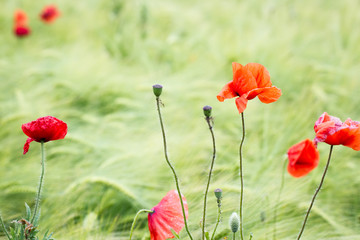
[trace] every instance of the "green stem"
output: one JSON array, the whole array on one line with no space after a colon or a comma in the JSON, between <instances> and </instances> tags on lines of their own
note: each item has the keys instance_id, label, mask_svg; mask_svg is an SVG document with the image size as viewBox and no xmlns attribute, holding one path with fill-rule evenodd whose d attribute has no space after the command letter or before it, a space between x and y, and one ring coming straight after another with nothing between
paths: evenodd
<instances>
[{"instance_id":1,"label":"green stem","mask_svg":"<svg viewBox=\"0 0 360 240\"><path fill-rule=\"evenodd\" d=\"M42 162L41 160L42 169L39 184L37 196L35 206L34 213L31 222L33 224L37 214L38 209L40 205L41 196L41 192L43 183L43 180L45 172L45 150L44 143L45 142L41 141L41 146Z\"/></svg>"},{"instance_id":2,"label":"green stem","mask_svg":"<svg viewBox=\"0 0 360 240\"><path fill-rule=\"evenodd\" d=\"M135 225L136 222L139 215L144 212L150 213L154 212L152 210L142 209L138 211L135 216L132 224L130 232L130 236L129 240L131 240L133 232Z\"/></svg>"},{"instance_id":3,"label":"green stem","mask_svg":"<svg viewBox=\"0 0 360 240\"><path fill-rule=\"evenodd\" d=\"M212 235L211 240L213 240L215 236L215 233L216 231L221 218L221 201L220 199L216 200L218 201L218 210L217 221Z\"/></svg>"},{"instance_id":4,"label":"green stem","mask_svg":"<svg viewBox=\"0 0 360 240\"><path fill-rule=\"evenodd\" d=\"M235 240L235 232L233 232L233 240Z\"/></svg>"},{"instance_id":5,"label":"green stem","mask_svg":"<svg viewBox=\"0 0 360 240\"><path fill-rule=\"evenodd\" d=\"M274 227L273 240L276 240L277 228L276 223L277 225L277 212L280 202L281 195L283 190L284 184L285 175L287 163L286 158L283 164L282 172L282 176L281 181L280 188L278 196L274 210Z\"/></svg>"},{"instance_id":6,"label":"green stem","mask_svg":"<svg viewBox=\"0 0 360 240\"><path fill-rule=\"evenodd\" d=\"M177 175L174 168L169 160L167 152L167 149L166 136L162 119L160 108L160 98L156 96L157 108L162 132L164 149L164 153L166 161L170 168L173 173L175 181L176 186L178 193L181 205L183 216L184 220L185 228L191 240L193 240L193 238L188 228L185 211L184 205L181 192L180 189Z\"/></svg>"},{"instance_id":7,"label":"green stem","mask_svg":"<svg viewBox=\"0 0 360 240\"><path fill-rule=\"evenodd\" d=\"M302 227L297 238L297 240L299 240L300 239L303 232L305 228L306 223L313 205L315 201L317 195L321 189L322 186L328 169L330 163L333 147L333 145L331 145L330 148L328 159L319 185L314 194L309 207L306 214Z\"/></svg>"},{"instance_id":8,"label":"green stem","mask_svg":"<svg viewBox=\"0 0 360 240\"><path fill-rule=\"evenodd\" d=\"M216 156L216 149L214 132L213 131L213 127L211 123L211 117L207 117L205 118L209 127L211 134L213 146L213 154L209 172L207 185L206 188L204 196L204 205L203 212L202 231L202 239L204 240L205 238L205 222L206 212L207 196L211 179L213 168Z\"/></svg>"},{"instance_id":9,"label":"green stem","mask_svg":"<svg viewBox=\"0 0 360 240\"><path fill-rule=\"evenodd\" d=\"M11 238L9 234L6 229L5 225L1 216L0 214L0 222L4 232L8 239L11 240Z\"/></svg>"},{"instance_id":10,"label":"green stem","mask_svg":"<svg viewBox=\"0 0 360 240\"><path fill-rule=\"evenodd\" d=\"M240 192L240 215L239 213L240 219L240 236L241 240L243 240L243 208L243 197L244 193L243 188L244 188L243 177L242 155L242 149L245 138L245 127L244 114L242 111L241 115L242 121L242 139L239 148L239 152L240 160L239 164L240 178L241 191Z\"/></svg>"}]
</instances>

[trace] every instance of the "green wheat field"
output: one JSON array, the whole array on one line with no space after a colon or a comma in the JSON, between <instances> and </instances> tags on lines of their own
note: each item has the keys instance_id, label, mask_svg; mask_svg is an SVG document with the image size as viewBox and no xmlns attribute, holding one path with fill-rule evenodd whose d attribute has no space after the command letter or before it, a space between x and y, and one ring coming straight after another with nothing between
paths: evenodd
<instances>
[{"instance_id":1,"label":"green wheat field","mask_svg":"<svg viewBox=\"0 0 360 240\"><path fill-rule=\"evenodd\" d=\"M164 105L162 110L168 141L169 155L179 175L181 188L189 203L189 227L194 237L200 240L203 196L212 154L211 136L202 112L203 105L212 105L217 149L217 155L208 200L207 229L212 230L216 222L217 206L213 190L220 187L223 191L222 219L217 232L217 240L230 235L228 219L233 211L237 211L240 191L238 150L241 137L241 118L232 99L222 103L215 99L222 87L232 79L232 62L246 63L253 62L262 63L270 72L272 83L284 93L277 102L266 105L255 99L249 102L245 111L246 137L244 148L244 232L246 240L253 233L253 240L274 240L274 209L278 205L276 240L296 239L309 203L323 172L329 150L328 144L319 144L320 166L303 178L295 179L286 172L283 192L277 203L288 147L306 138L314 138L313 124L323 112L344 119L360 120L360 2L356 0L236 0L218 1L184 0L180 1L140 0L91 0L81 1L61 0L49 1L2 0L0 10L0 145L0 210L6 224L25 215L25 201L33 208L40 171L40 144L33 142L27 155L21 155L26 138L21 129L22 124L50 114L68 123L68 134L64 140L46 143L47 166L41 209L40 232L50 229L58 240L128 239L133 218L138 210L155 206L168 191L175 188L172 174L164 159L161 132L151 85L159 83L164 86L161 98ZM336 146L326 180L312 211L303 236L303 240L360 240L360 153L346 147ZM13 35L13 13L19 8L27 12L32 33L27 38L19 39ZM50 3L57 4L62 16L52 24L46 25L39 20L38 15L43 6ZM143 213L135 229L133 239L150 239L147 223L147 215ZM183 239L189 239L184 229L180 235ZM0 239L6 238L0 230Z\"/></svg>"}]
</instances>

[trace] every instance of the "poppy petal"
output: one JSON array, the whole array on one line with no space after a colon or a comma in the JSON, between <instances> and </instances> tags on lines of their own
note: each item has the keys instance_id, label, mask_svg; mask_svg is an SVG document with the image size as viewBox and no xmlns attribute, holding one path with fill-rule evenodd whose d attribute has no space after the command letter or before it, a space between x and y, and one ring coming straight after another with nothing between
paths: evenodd
<instances>
[{"instance_id":1,"label":"poppy petal","mask_svg":"<svg viewBox=\"0 0 360 240\"><path fill-rule=\"evenodd\" d=\"M257 88L271 87L272 85L272 84L270 80L270 75L267 69L262 65L258 63L249 63L245 65L245 68L250 71L256 80L257 86Z\"/></svg>"},{"instance_id":2,"label":"poppy petal","mask_svg":"<svg viewBox=\"0 0 360 240\"><path fill-rule=\"evenodd\" d=\"M226 84L217 96L217 99L221 102L222 102L226 99L234 98L234 97L238 96L236 92L233 90L232 86L232 82L230 82Z\"/></svg>"},{"instance_id":3,"label":"poppy petal","mask_svg":"<svg viewBox=\"0 0 360 240\"><path fill-rule=\"evenodd\" d=\"M167 194L152 210L153 212L148 214L148 223L151 239L152 240L164 240L170 238L174 238L171 229L173 229L177 234L181 231L184 226L184 220L182 210L178 193L176 190L170 190ZM187 203L185 197L182 197L184 205L185 213L187 219L188 216L188 208Z\"/></svg>"},{"instance_id":4,"label":"poppy petal","mask_svg":"<svg viewBox=\"0 0 360 240\"><path fill-rule=\"evenodd\" d=\"M258 96L259 100L262 102L267 104L270 103L274 102L278 100L282 94L280 89L274 86L270 87L263 88L263 90Z\"/></svg>"},{"instance_id":5,"label":"poppy petal","mask_svg":"<svg viewBox=\"0 0 360 240\"><path fill-rule=\"evenodd\" d=\"M29 137L26 141L26 143L24 145L23 149L23 153L24 155L28 152L30 145L31 142L35 140Z\"/></svg>"},{"instance_id":6,"label":"poppy petal","mask_svg":"<svg viewBox=\"0 0 360 240\"><path fill-rule=\"evenodd\" d=\"M296 144L289 148L288 153L289 164L288 165L288 172L294 177L301 177L306 175L314 169L318 165L319 161L319 153L314 143L309 139L308 139Z\"/></svg>"},{"instance_id":7,"label":"poppy petal","mask_svg":"<svg viewBox=\"0 0 360 240\"><path fill-rule=\"evenodd\" d=\"M235 68L235 72L233 74L233 90L240 96L248 92L253 89L257 88L256 80L250 71L245 68L241 64L233 63L233 71Z\"/></svg>"},{"instance_id":8,"label":"poppy petal","mask_svg":"<svg viewBox=\"0 0 360 240\"><path fill-rule=\"evenodd\" d=\"M237 98L235 102L238 110L240 112L238 113L242 113L245 110L247 105L248 99L246 99L246 98L242 96L242 97Z\"/></svg>"}]
</instances>

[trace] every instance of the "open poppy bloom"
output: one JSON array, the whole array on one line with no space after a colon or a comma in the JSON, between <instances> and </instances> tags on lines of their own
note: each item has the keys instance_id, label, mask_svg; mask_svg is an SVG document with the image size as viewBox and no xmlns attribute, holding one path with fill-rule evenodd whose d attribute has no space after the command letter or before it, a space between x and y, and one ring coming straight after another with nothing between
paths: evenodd
<instances>
[{"instance_id":1,"label":"open poppy bloom","mask_svg":"<svg viewBox=\"0 0 360 240\"><path fill-rule=\"evenodd\" d=\"M29 137L26 142L24 146L24 150L23 154L26 154L28 152L30 143L33 141L40 142L45 142L62 139L66 136L67 132L67 124L64 122L54 117L50 116L42 117L36 120L22 125L22 129L25 134Z\"/></svg>"},{"instance_id":2,"label":"open poppy bloom","mask_svg":"<svg viewBox=\"0 0 360 240\"><path fill-rule=\"evenodd\" d=\"M25 12L21 10L17 10L14 14L14 34L18 37L24 37L30 34L30 29L28 26L28 21L27 16Z\"/></svg>"},{"instance_id":3,"label":"open poppy bloom","mask_svg":"<svg viewBox=\"0 0 360 240\"><path fill-rule=\"evenodd\" d=\"M40 14L40 18L46 23L50 23L54 21L54 20L60 16L60 13L56 6L52 5L48 5L47 7L46 5Z\"/></svg>"},{"instance_id":4,"label":"open poppy bloom","mask_svg":"<svg viewBox=\"0 0 360 240\"><path fill-rule=\"evenodd\" d=\"M292 146L288 151L288 156L289 162L288 167L288 171L292 176L297 177L301 177L306 175L310 172L316 167L318 166L319 160L319 153L314 143L309 139L307 139L303 141Z\"/></svg>"},{"instance_id":5,"label":"open poppy bloom","mask_svg":"<svg viewBox=\"0 0 360 240\"><path fill-rule=\"evenodd\" d=\"M316 144L319 142L324 142L330 145L343 145L351 148L358 151L360 150L360 122L354 121L349 118L343 123L339 118L331 116L324 112L315 123L314 128L316 135L314 140Z\"/></svg>"},{"instance_id":6,"label":"open poppy bloom","mask_svg":"<svg viewBox=\"0 0 360 240\"><path fill-rule=\"evenodd\" d=\"M245 109L248 101L258 96L261 102L266 103L271 103L276 101L281 95L281 90L274 86L272 86L269 73L266 68L262 65L257 63L249 63L244 66L238 63L232 62L233 72L233 80L225 85L221 91L217 96L217 99L222 102L227 99L238 97L235 102L238 109L239 113L242 113Z\"/></svg>"},{"instance_id":7,"label":"open poppy bloom","mask_svg":"<svg viewBox=\"0 0 360 240\"><path fill-rule=\"evenodd\" d=\"M155 207L151 209L153 212L148 214L148 223L151 239L152 240L164 240L170 238L175 238L171 231L172 228L176 233L179 233L185 225L180 201L178 193L176 190L170 190L166 195ZM188 217L188 208L186 200L184 196L182 196L182 200L183 200L186 218Z\"/></svg>"}]
</instances>

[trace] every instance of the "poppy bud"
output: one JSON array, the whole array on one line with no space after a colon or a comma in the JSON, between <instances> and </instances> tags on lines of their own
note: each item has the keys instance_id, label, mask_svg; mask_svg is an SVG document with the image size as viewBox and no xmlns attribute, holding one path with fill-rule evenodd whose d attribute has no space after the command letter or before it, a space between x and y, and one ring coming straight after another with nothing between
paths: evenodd
<instances>
[{"instance_id":1,"label":"poppy bud","mask_svg":"<svg viewBox=\"0 0 360 240\"><path fill-rule=\"evenodd\" d=\"M153 84L153 91L156 97L159 97L161 95L163 86L159 84L155 84L154 86Z\"/></svg>"},{"instance_id":2,"label":"poppy bud","mask_svg":"<svg viewBox=\"0 0 360 240\"><path fill-rule=\"evenodd\" d=\"M237 216L237 212L236 214L234 211L230 217L229 223L230 225L231 231L234 233L238 231L239 230L240 220L238 214Z\"/></svg>"},{"instance_id":3,"label":"poppy bud","mask_svg":"<svg viewBox=\"0 0 360 240\"><path fill-rule=\"evenodd\" d=\"M214 190L215 195L217 199L221 199L222 197L222 190L219 188L218 188Z\"/></svg>"},{"instance_id":4,"label":"poppy bud","mask_svg":"<svg viewBox=\"0 0 360 240\"><path fill-rule=\"evenodd\" d=\"M212 107L207 105L203 107L203 111L205 116L208 117L212 116L211 115Z\"/></svg>"}]
</instances>

